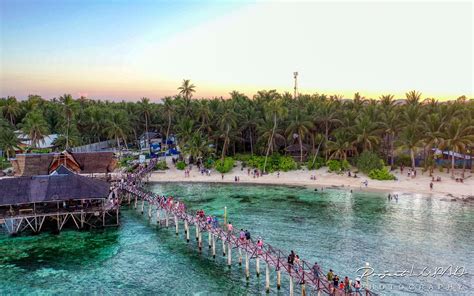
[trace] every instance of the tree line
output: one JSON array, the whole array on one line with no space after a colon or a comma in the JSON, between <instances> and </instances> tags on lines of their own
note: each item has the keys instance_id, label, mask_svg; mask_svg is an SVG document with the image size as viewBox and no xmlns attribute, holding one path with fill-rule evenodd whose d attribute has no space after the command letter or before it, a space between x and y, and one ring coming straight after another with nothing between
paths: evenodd
<instances>
[{"instance_id":1,"label":"tree line","mask_svg":"<svg viewBox=\"0 0 474 296\"><path fill-rule=\"evenodd\" d=\"M59 133L56 144L59 150L104 140L113 140L119 148L136 146L140 135L146 131L158 131L167 138L176 134L181 150L195 158L212 156L220 159L240 153L265 156L265 160L274 153L287 154L287 147L296 147L299 161L303 162L306 152L312 158L321 157L327 160L333 159L344 160L355 157L365 151L376 153L389 165L394 165L394 159L400 155L409 155L411 167L415 167L415 157L423 151L424 165L433 168L434 162L433 147L463 154L471 154L474 143L474 101L463 96L451 101L443 102L431 98L423 99L422 94L416 91L409 91L403 100L395 100L394 95L383 95L376 99L368 99L356 93L352 99L344 99L340 96L330 96L322 94L300 94L296 99L289 93L279 93L274 90L261 90L251 98L237 91L230 92L230 98L194 99L193 94L196 88L189 80L184 80L175 97L166 97L155 104L146 97L137 102L117 102L87 99L83 97L75 99L69 94L50 100L46 100L37 95L30 95L26 100L18 100L14 97L1 98L0 137L0 148L10 157L18 145L18 140L14 130L20 130L32 140L32 148L37 146L46 134ZM452 156L452 169L455 163Z\"/></svg>"}]
</instances>

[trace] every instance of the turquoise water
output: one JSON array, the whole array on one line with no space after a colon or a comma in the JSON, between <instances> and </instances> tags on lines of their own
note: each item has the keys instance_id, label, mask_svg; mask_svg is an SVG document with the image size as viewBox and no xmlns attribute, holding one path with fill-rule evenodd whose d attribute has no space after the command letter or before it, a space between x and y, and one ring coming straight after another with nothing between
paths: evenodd
<instances>
[{"instance_id":1,"label":"turquoise water","mask_svg":"<svg viewBox=\"0 0 474 296\"><path fill-rule=\"evenodd\" d=\"M260 235L271 244L285 250L293 250L303 258L312 261L317 260L324 269L333 268L338 275L354 278L361 273L356 271L368 261L376 272L395 272L414 267L415 274L425 267L430 269L460 266L468 273L461 276L401 277L369 278L375 289L385 295L468 295L473 286L474 258L474 205L415 195L401 195L398 202L388 201L385 194L367 193L351 193L344 191L327 189L323 192L298 187L191 184L170 184L151 184L152 191L180 196L193 209L203 208L206 212L222 216L224 206L227 206L229 219L236 227L250 229L254 238ZM194 242L186 244L182 230L176 239L173 228L167 229L159 228L135 210L123 208L120 227L88 232L64 231L59 235L44 233L37 236L8 237L0 235L0 294L115 294L208 295L246 295L265 294L264 277L256 278L254 272L249 283L245 281L244 271L237 263L237 254L233 254L235 265L229 270L222 255L213 261L206 247L200 256ZM284 277L281 295L287 295L288 284ZM275 275L271 275L272 293L276 294ZM206 244L208 236L202 236ZM251 271L255 270L252 262Z\"/></svg>"}]
</instances>

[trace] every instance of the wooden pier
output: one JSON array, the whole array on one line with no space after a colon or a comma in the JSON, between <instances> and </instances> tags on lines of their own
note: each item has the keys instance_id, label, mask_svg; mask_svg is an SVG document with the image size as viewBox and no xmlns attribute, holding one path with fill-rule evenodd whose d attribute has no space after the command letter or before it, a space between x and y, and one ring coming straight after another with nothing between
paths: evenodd
<instances>
[{"instance_id":1,"label":"wooden pier","mask_svg":"<svg viewBox=\"0 0 474 296\"><path fill-rule=\"evenodd\" d=\"M234 234L219 227L214 227L192 213L187 212L184 207L176 206L177 201L183 205L181 201L175 200L175 203L166 202L163 198L142 188L142 180L147 180L154 167L155 160L152 160L148 166L139 168L125 180L117 183L114 189L117 196L121 196L122 201L127 200L129 204L133 201L135 209L140 201L141 214L145 214L145 201L148 205L148 218L152 218L154 208L158 224L169 227L171 223L175 227L175 231L178 235L180 223L182 224L187 242L190 241L191 226L195 227L195 236L199 252L202 252L203 244L203 233L207 233L208 240L207 244L215 259L218 240L222 243L222 254L227 257L227 266L232 266L232 251L236 251L238 255L238 262L241 266L245 261L245 269L246 279L250 278L249 260L255 260L257 278L261 273L261 263L265 263L265 288L268 293L270 289L270 270L275 270L277 281L277 289L280 289L282 273L289 277L290 295L294 295L295 284L301 285L301 295L306 295L310 290L319 295L349 296L362 295L372 296L376 294L367 288L361 288L359 292L345 292L328 281L322 268L319 272L319 276L315 275L309 263L301 259L299 264L290 265L286 260L289 253L281 250L265 242L259 246L255 241L242 240Z\"/></svg>"}]
</instances>

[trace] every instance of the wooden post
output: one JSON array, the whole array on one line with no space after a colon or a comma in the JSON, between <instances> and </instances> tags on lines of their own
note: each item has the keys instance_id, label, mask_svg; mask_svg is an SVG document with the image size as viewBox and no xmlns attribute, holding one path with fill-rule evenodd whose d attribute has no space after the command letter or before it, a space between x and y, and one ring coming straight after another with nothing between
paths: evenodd
<instances>
[{"instance_id":1,"label":"wooden post","mask_svg":"<svg viewBox=\"0 0 474 296\"><path fill-rule=\"evenodd\" d=\"M260 263L258 255L257 254L256 261L256 272L258 278L260 274Z\"/></svg>"},{"instance_id":2,"label":"wooden post","mask_svg":"<svg viewBox=\"0 0 474 296\"><path fill-rule=\"evenodd\" d=\"M294 296L294 290L293 279L291 275L290 276L289 278L290 282L290 296Z\"/></svg>"},{"instance_id":3,"label":"wooden post","mask_svg":"<svg viewBox=\"0 0 474 296\"><path fill-rule=\"evenodd\" d=\"M199 227L198 223L195 223L196 237L196 241L200 240L199 239Z\"/></svg>"},{"instance_id":4,"label":"wooden post","mask_svg":"<svg viewBox=\"0 0 474 296\"><path fill-rule=\"evenodd\" d=\"M151 219L151 216L152 204L149 204L148 209L148 218Z\"/></svg>"},{"instance_id":5,"label":"wooden post","mask_svg":"<svg viewBox=\"0 0 474 296\"><path fill-rule=\"evenodd\" d=\"M178 219L176 215L174 215L175 227L175 231L177 236L179 233L179 226Z\"/></svg>"},{"instance_id":6,"label":"wooden post","mask_svg":"<svg viewBox=\"0 0 474 296\"><path fill-rule=\"evenodd\" d=\"M248 252L246 252L245 255L245 265L246 279L249 280L250 276L249 267L249 263Z\"/></svg>"},{"instance_id":7,"label":"wooden post","mask_svg":"<svg viewBox=\"0 0 474 296\"><path fill-rule=\"evenodd\" d=\"M214 235L210 235L212 236L212 253L214 260L216 256L216 244L215 237Z\"/></svg>"},{"instance_id":8,"label":"wooden post","mask_svg":"<svg viewBox=\"0 0 474 296\"><path fill-rule=\"evenodd\" d=\"M159 227L161 223L160 218L160 209L157 205L156 214L156 222Z\"/></svg>"},{"instance_id":9,"label":"wooden post","mask_svg":"<svg viewBox=\"0 0 474 296\"><path fill-rule=\"evenodd\" d=\"M210 250L212 246L212 244L211 231L209 229L208 234L208 244Z\"/></svg>"},{"instance_id":10,"label":"wooden post","mask_svg":"<svg viewBox=\"0 0 474 296\"><path fill-rule=\"evenodd\" d=\"M229 269L231 266L232 261L231 257L232 257L231 251L232 251L231 243L229 240L228 245L228 262L227 262Z\"/></svg>"},{"instance_id":11,"label":"wooden post","mask_svg":"<svg viewBox=\"0 0 474 296\"><path fill-rule=\"evenodd\" d=\"M279 268L277 271L277 290L280 290L281 288L281 272Z\"/></svg>"},{"instance_id":12,"label":"wooden post","mask_svg":"<svg viewBox=\"0 0 474 296\"><path fill-rule=\"evenodd\" d=\"M166 228L170 227L169 226L169 213L170 212L166 211L165 224Z\"/></svg>"},{"instance_id":13,"label":"wooden post","mask_svg":"<svg viewBox=\"0 0 474 296\"><path fill-rule=\"evenodd\" d=\"M201 253L202 249L202 233L203 232L199 231L198 243L199 247L199 250Z\"/></svg>"},{"instance_id":14,"label":"wooden post","mask_svg":"<svg viewBox=\"0 0 474 296\"><path fill-rule=\"evenodd\" d=\"M270 277L269 264L267 261L266 266L266 293L269 293L270 291Z\"/></svg>"},{"instance_id":15,"label":"wooden post","mask_svg":"<svg viewBox=\"0 0 474 296\"><path fill-rule=\"evenodd\" d=\"M242 264L242 250L243 249L239 248L239 266L243 265Z\"/></svg>"},{"instance_id":16,"label":"wooden post","mask_svg":"<svg viewBox=\"0 0 474 296\"><path fill-rule=\"evenodd\" d=\"M135 196L134 207L134 209L137 209L137 204L138 200L137 202L137 196Z\"/></svg>"},{"instance_id":17,"label":"wooden post","mask_svg":"<svg viewBox=\"0 0 474 296\"><path fill-rule=\"evenodd\" d=\"M190 236L189 226L187 220L185 220L185 228L187 229L186 234L186 238L188 244L190 240L190 239L189 235Z\"/></svg>"},{"instance_id":18,"label":"wooden post","mask_svg":"<svg viewBox=\"0 0 474 296\"><path fill-rule=\"evenodd\" d=\"M145 213L144 212L144 205L145 201L143 198L141 208L141 214Z\"/></svg>"},{"instance_id":19,"label":"wooden post","mask_svg":"<svg viewBox=\"0 0 474 296\"><path fill-rule=\"evenodd\" d=\"M226 250L225 244L225 240L223 236L222 241L222 248L224 258L226 255L226 251L225 248Z\"/></svg>"}]
</instances>

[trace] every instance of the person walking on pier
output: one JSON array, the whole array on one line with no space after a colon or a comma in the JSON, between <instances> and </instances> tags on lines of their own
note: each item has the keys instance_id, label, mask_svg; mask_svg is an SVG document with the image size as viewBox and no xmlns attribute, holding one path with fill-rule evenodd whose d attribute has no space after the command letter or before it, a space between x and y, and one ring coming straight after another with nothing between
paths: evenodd
<instances>
[{"instance_id":1,"label":"person walking on pier","mask_svg":"<svg viewBox=\"0 0 474 296\"><path fill-rule=\"evenodd\" d=\"M263 244L263 240L261 238L260 236L257 242L257 247L259 256L260 255L262 254Z\"/></svg>"},{"instance_id":2,"label":"person walking on pier","mask_svg":"<svg viewBox=\"0 0 474 296\"><path fill-rule=\"evenodd\" d=\"M229 221L228 225L227 226L227 230L229 234L232 234L233 230L233 226L231 222Z\"/></svg>"},{"instance_id":3,"label":"person walking on pier","mask_svg":"<svg viewBox=\"0 0 474 296\"><path fill-rule=\"evenodd\" d=\"M352 289L350 283L349 278L346 276L344 280L344 289L345 295L349 296L351 292L352 294Z\"/></svg>"},{"instance_id":4,"label":"person walking on pier","mask_svg":"<svg viewBox=\"0 0 474 296\"><path fill-rule=\"evenodd\" d=\"M320 268L317 262L315 262L312 268L313 274L315 278L319 279L320 275Z\"/></svg>"},{"instance_id":5,"label":"person walking on pier","mask_svg":"<svg viewBox=\"0 0 474 296\"><path fill-rule=\"evenodd\" d=\"M295 255L294 260L294 264L295 272L298 273L299 269L300 260L299 255Z\"/></svg>"},{"instance_id":6,"label":"person walking on pier","mask_svg":"<svg viewBox=\"0 0 474 296\"><path fill-rule=\"evenodd\" d=\"M239 235L239 237L241 241L241 243L244 243L246 238L245 233L243 229L241 229Z\"/></svg>"},{"instance_id":7,"label":"person walking on pier","mask_svg":"<svg viewBox=\"0 0 474 296\"><path fill-rule=\"evenodd\" d=\"M247 242L250 242L251 240L251 236L249 231L247 230L245 230L245 238Z\"/></svg>"},{"instance_id":8,"label":"person walking on pier","mask_svg":"<svg viewBox=\"0 0 474 296\"><path fill-rule=\"evenodd\" d=\"M212 224L213 222L213 228L218 228L219 225L218 220L216 216L214 216L213 219Z\"/></svg>"}]
</instances>

